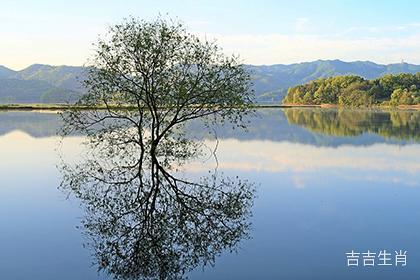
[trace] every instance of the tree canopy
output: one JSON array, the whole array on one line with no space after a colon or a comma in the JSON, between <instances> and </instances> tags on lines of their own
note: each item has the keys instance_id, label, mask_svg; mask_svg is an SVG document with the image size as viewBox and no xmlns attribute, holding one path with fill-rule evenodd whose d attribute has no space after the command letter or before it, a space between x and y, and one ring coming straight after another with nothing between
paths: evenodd
<instances>
[{"instance_id":1,"label":"tree canopy","mask_svg":"<svg viewBox=\"0 0 420 280\"><path fill-rule=\"evenodd\" d=\"M139 144L143 152L153 154L160 142L173 131L181 128L189 120L206 117L213 123L228 120L235 126L244 126L243 117L251 111L252 97L253 92L250 88L250 77L236 56L226 57L217 45L187 32L183 25L170 19L160 18L150 22L131 18L109 28L109 33L98 41L95 55L90 62L89 72L85 84L88 92L75 104L79 107L88 106L91 110L72 109L66 112L64 119L68 131L79 131L91 134L117 130L124 127L134 125L140 133Z\"/></svg>"},{"instance_id":2,"label":"tree canopy","mask_svg":"<svg viewBox=\"0 0 420 280\"><path fill-rule=\"evenodd\" d=\"M306 84L290 88L282 103L303 104L336 104L344 106L352 106L356 107L365 106L370 106L376 104L403 105L411 105L420 104L420 72L415 74L408 74L406 73L393 75L389 74L377 79L371 80L367 80L358 76L338 76L334 77L317 79Z\"/></svg>"}]
</instances>

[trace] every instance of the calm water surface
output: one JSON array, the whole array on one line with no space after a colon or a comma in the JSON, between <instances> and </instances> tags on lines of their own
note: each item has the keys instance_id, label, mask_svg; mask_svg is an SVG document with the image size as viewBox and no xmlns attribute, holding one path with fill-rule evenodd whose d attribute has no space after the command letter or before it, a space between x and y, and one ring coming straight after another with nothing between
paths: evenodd
<instances>
[{"instance_id":1,"label":"calm water surface","mask_svg":"<svg viewBox=\"0 0 420 280\"><path fill-rule=\"evenodd\" d=\"M242 241L237 252L225 252L215 260L215 265L197 268L187 276L192 279L420 279L420 112L412 111L387 112L313 109L258 110L248 132L219 128L218 167L221 172L247 179L256 183L256 196L253 207L251 238ZM91 251L83 246L86 238L79 226L84 213L79 201L58 188L61 181L61 174L57 167L60 161L59 153L64 153L68 161L77 160L84 151L80 148L81 136L70 137L61 143L55 135L61 124L59 116L53 113L19 112L0 112L0 279L109 279L113 277L97 272ZM407 250L407 266L347 267L346 252L384 251ZM189 163L187 171L193 177L204 173L213 166L212 162ZM196 122L188 126L190 134L198 138L207 138L206 134ZM214 146L216 142L210 138L205 140L209 146Z\"/></svg>"}]
</instances>

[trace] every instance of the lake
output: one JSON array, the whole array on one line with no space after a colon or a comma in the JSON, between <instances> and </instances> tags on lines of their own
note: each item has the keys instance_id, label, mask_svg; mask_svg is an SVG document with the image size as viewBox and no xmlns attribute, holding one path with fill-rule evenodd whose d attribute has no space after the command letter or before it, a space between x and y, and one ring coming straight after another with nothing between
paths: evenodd
<instances>
[{"instance_id":1,"label":"lake","mask_svg":"<svg viewBox=\"0 0 420 280\"><path fill-rule=\"evenodd\" d=\"M192 138L203 140L207 147L217 147L217 171L228 176L237 177L253 183L256 192L252 202L249 233L232 252L225 250L217 254L213 266L199 266L186 274L191 279L419 279L420 272L420 111L339 110L335 109L292 108L288 109L260 109L250 119L249 131L231 130L229 125L216 128L218 140L208 136L200 123L191 123L186 128ZM0 112L0 174L1 178L0 197L0 279L113 279L115 275L109 275L103 271L98 272L96 256L89 244L93 231L86 224L86 220L96 209L88 208L85 201L70 191L59 187L63 176L61 161L76 162L87 152L80 146L85 136L75 135L62 140L56 135L61 125L61 118L55 112ZM215 167L215 160L188 162L183 173L192 178L199 177ZM374 266L364 266L362 254L368 251L376 253ZM348 266L348 255L352 251L359 253L358 266ZM380 251L390 252L388 265L380 265ZM406 266L394 259L400 250L406 251ZM95 217L95 223L104 217Z\"/></svg>"}]
</instances>

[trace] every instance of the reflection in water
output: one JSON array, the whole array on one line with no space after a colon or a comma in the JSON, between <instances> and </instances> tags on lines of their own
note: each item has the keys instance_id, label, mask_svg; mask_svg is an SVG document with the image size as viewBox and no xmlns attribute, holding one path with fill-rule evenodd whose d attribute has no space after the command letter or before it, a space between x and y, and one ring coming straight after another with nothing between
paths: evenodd
<instances>
[{"instance_id":1,"label":"reflection in water","mask_svg":"<svg viewBox=\"0 0 420 280\"><path fill-rule=\"evenodd\" d=\"M64 191L76 196L76 203L63 202L61 192L57 193L55 188L61 179L54 167L58 159L54 149L57 140L48 127L61 123L55 114L27 112L0 112L0 135L8 133L0 137L1 214L0 261L1 279L110 279L96 273L96 267L118 278L146 278L146 271L158 278L159 271L187 270L195 264L199 267L186 275L193 279L207 280L220 279L330 279L333 274L336 279L418 279L420 257L418 251L420 226L418 198L420 194L420 146L417 142L420 131L415 132L410 141L390 140L373 133L364 133L358 136L340 137L313 132L303 126L289 124L284 113L289 109L257 110L260 117L253 120L248 133L232 132L225 127L218 128L219 144L217 150L218 174L205 173L215 165L213 159L202 164L197 157L181 159L179 164L171 159L165 170L177 178L200 183L199 175L205 175L218 186L221 180L220 173L243 176L260 185L252 210L252 232L243 231L253 238L242 243L238 254L223 254L217 257L217 250L208 239L222 238L233 240L227 233L219 234L214 231L204 236L205 229L184 225L194 217L177 215L182 211L188 213L174 198L167 203L162 193L157 194L160 202L154 214L154 232L144 235L138 223L147 220L140 211L127 213L140 205L135 199L138 187L135 183L122 185L104 183L100 180L124 180L130 175L129 168L121 163L125 158L129 162L137 162L135 143L121 145L113 152L103 140L102 147L88 146L84 148L78 145L85 137L68 137L64 140L63 153L66 161L63 172L69 175L63 183ZM406 249L409 253L409 264L403 268L348 269L344 253L353 250ZM202 129L191 124L190 130L210 147L215 147L217 141L205 137ZM216 266L203 272L200 267L211 254L216 257ZM150 157L144 161L143 181L150 184ZM158 230L163 233L158 245L150 245ZM160 189L174 194L166 179ZM74 229L78 222L74 217L82 217L84 223L79 231ZM175 210L177 221L161 215ZM199 207L198 203L188 199L190 207ZM220 214L217 209L212 212L213 220ZM182 150L175 151L170 147L174 154L180 157ZM198 209L201 213L213 203ZM91 249L87 250L80 245L84 242ZM97 265L91 267L92 254ZM192 265L191 255L199 259ZM33 120L30 127L26 125L26 120ZM128 135L138 138L130 129ZM235 224L235 219L231 213L230 220ZM183 221L184 227L174 226ZM170 237L168 225L173 227ZM180 271L174 278L183 276ZM381 127L393 127L390 123ZM123 159L117 159L120 151Z\"/></svg>"},{"instance_id":2,"label":"reflection in water","mask_svg":"<svg viewBox=\"0 0 420 280\"><path fill-rule=\"evenodd\" d=\"M373 110L323 109L292 108L285 110L285 114L289 123L302 126L312 131L324 134L338 136L356 136L367 132L380 135L386 138L405 140L410 140L419 141L420 119L420 111L375 111Z\"/></svg>"},{"instance_id":3,"label":"reflection in water","mask_svg":"<svg viewBox=\"0 0 420 280\"><path fill-rule=\"evenodd\" d=\"M229 124L217 128L218 139L260 140L283 141L309 144L319 146L331 146L336 147L341 145L364 146L379 143L388 143L404 145L408 142L420 142L420 111L398 110L393 111L341 109L307 108L289 108L285 109L256 109L258 117L252 116L246 120L253 122L247 129L247 133L239 130L232 130ZM0 136L16 130L20 130L34 137L47 137L54 136L62 123L56 114L33 112L0 112ZM195 138L208 138L208 129L203 129L202 121L193 121L187 125L186 130Z\"/></svg>"},{"instance_id":4,"label":"reflection in water","mask_svg":"<svg viewBox=\"0 0 420 280\"><path fill-rule=\"evenodd\" d=\"M238 178L227 178L215 170L195 180L183 175L182 166L205 155L204 148L201 144L174 134L164 138L156 150L150 153L151 144L147 131L119 123L112 123L112 129L97 129L96 133L91 131L87 134L85 143L86 149L84 159L75 164L63 162L60 168L63 174L62 189L67 190L79 199L85 211L85 215L82 222L88 241L86 245L93 251L98 268L118 279L182 279L185 273L200 265L213 264L216 256L220 255L224 250L235 250L241 239L249 237L250 218L254 194L253 185Z\"/></svg>"}]
</instances>

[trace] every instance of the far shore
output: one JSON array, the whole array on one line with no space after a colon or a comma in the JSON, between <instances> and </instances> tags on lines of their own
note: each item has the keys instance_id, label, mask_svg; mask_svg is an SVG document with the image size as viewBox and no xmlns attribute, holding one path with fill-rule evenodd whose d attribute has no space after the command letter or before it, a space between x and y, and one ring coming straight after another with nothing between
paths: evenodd
<instances>
[{"instance_id":1,"label":"far shore","mask_svg":"<svg viewBox=\"0 0 420 280\"><path fill-rule=\"evenodd\" d=\"M65 104L29 104L0 104L0 111L61 111L71 109L79 110L102 109L107 109L104 107L97 107L81 106ZM339 106L335 104L323 104L319 105L305 104L256 104L251 107L256 108L318 108L338 108L361 109L389 109L416 110L420 110L420 105L409 105L389 106L379 105L367 107L345 107ZM126 107L119 107L118 109L136 109L137 108L128 106ZM115 107L111 109L117 109L117 108Z\"/></svg>"}]
</instances>

